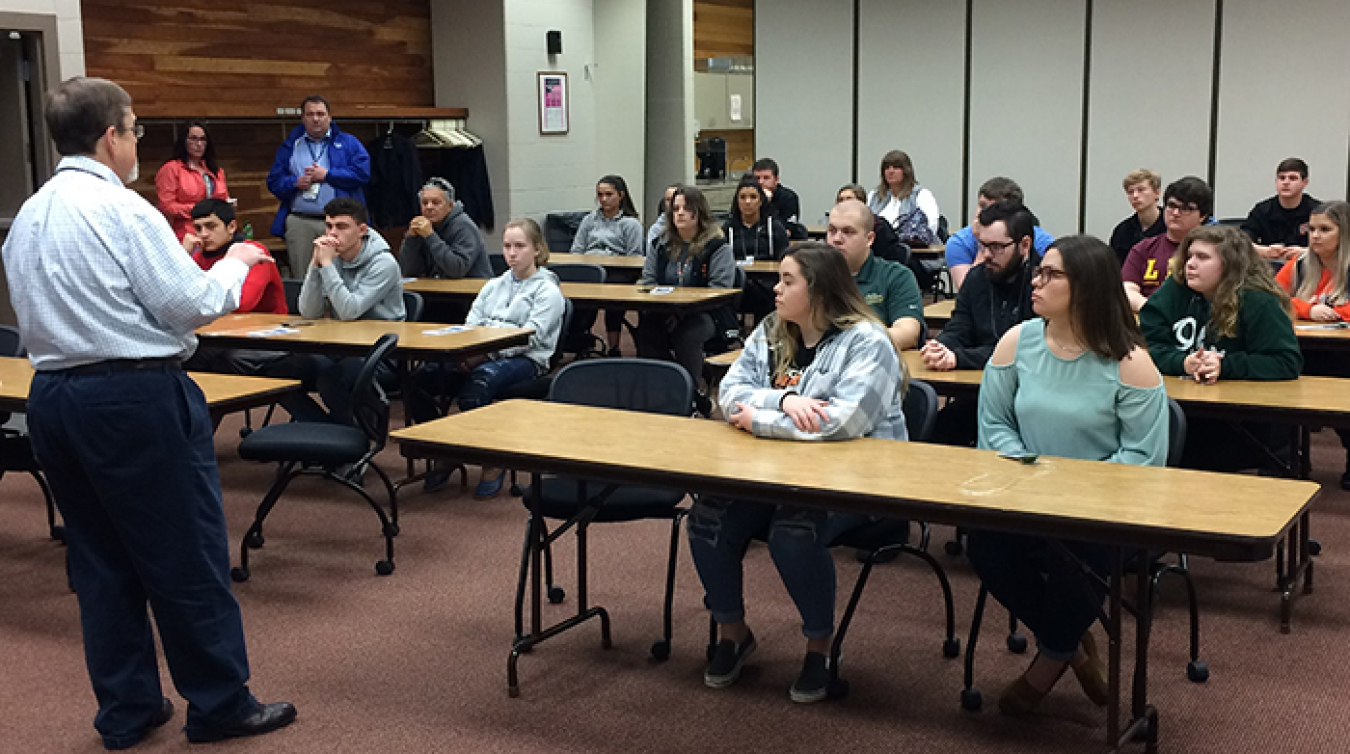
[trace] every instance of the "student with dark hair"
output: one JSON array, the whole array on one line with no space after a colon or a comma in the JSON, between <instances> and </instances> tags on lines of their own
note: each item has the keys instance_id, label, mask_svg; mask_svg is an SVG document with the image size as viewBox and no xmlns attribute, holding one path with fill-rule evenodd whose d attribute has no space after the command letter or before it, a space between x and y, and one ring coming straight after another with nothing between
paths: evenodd
<instances>
[{"instance_id":1,"label":"student with dark hair","mask_svg":"<svg viewBox=\"0 0 1350 754\"><path fill-rule=\"evenodd\" d=\"M1294 315L1298 320L1325 323L1339 323L1350 320L1350 204L1343 201L1330 201L1315 207L1309 218L1308 249L1297 258L1286 262L1275 279L1290 296ZM1350 367L1338 352L1311 350L1304 354L1305 363L1303 373L1310 375L1350 378ZM1340 482L1342 489L1350 489L1350 430L1336 429L1347 452L1347 463Z\"/></svg>"},{"instance_id":2,"label":"student with dark hair","mask_svg":"<svg viewBox=\"0 0 1350 754\"><path fill-rule=\"evenodd\" d=\"M1202 384L1213 384L1220 379L1261 380L1295 380L1304 363L1291 322L1288 296L1272 276L1269 263L1257 253L1249 238L1234 226L1201 226L1190 231L1171 260L1168 277L1139 312L1139 319L1155 364L1164 375L1190 377ZM1233 471L1266 465L1269 448L1282 448L1287 430L1264 423L1242 423L1253 443L1237 438L1228 421L1197 419L1189 421L1183 466L1218 471Z\"/></svg>"},{"instance_id":3,"label":"student with dark hair","mask_svg":"<svg viewBox=\"0 0 1350 754\"><path fill-rule=\"evenodd\" d=\"M1241 227L1251 237L1262 256L1274 260L1291 260L1306 251L1308 243L1308 226L1310 215L1319 202L1305 192L1308 182L1308 164L1298 157L1289 157L1279 163L1276 170L1276 195L1254 205Z\"/></svg>"},{"instance_id":4,"label":"student with dark hair","mask_svg":"<svg viewBox=\"0 0 1350 754\"><path fill-rule=\"evenodd\" d=\"M1187 176L1168 185L1164 195L1164 213L1165 233L1146 238L1133 247L1120 269L1120 274L1129 303L1134 311L1139 311L1147 299L1161 284L1167 273L1170 260L1188 232L1204 224L1213 213L1213 194L1208 185L1199 177Z\"/></svg>"},{"instance_id":5,"label":"student with dark hair","mask_svg":"<svg viewBox=\"0 0 1350 754\"><path fill-rule=\"evenodd\" d=\"M788 230L791 239L803 239L807 237L806 229L800 222L800 202L796 192L781 183L779 177L779 166L775 160L766 157L756 160L752 167L752 173L771 201L776 215Z\"/></svg>"},{"instance_id":6,"label":"student with dark hair","mask_svg":"<svg viewBox=\"0 0 1350 754\"><path fill-rule=\"evenodd\" d=\"M228 199L229 193L224 170L218 164L214 144L204 123L195 120L187 123L174 143L172 156L158 171L155 180L159 208L170 222L176 236L180 239L192 231L191 211L198 202L207 198Z\"/></svg>"},{"instance_id":7,"label":"student with dark hair","mask_svg":"<svg viewBox=\"0 0 1350 754\"><path fill-rule=\"evenodd\" d=\"M1004 201L1024 205L1024 193L1013 179L999 176L988 179L980 187L977 194L977 214L971 224L951 235L945 243L944 256L954 287L959 291L972 268L976 265L979 252L979 242L976 232L980 212L992 203ZM1033 216L1033 244L1037 254L1042 254L1054 240L1053 236L1041 228Z\"/></svg>"},{"instance_id":8,"label":"student with dark hair","mask_svg":"<svg viewBox=\"0 0 1350 754\"><path fill-rule=\"evenodd\" d=\"M1130 172L1122 181L1123 188L1134 213L1120 222L1114 229L1110 238L1110 245L1116 253L1122 266L1132 248L1144 239L1164 233L1166 229L1162 209L1158 203L1161 186L1161 175L1145 168Z\"/></svg>"},{"instance_id":9,"label":"student with dark hair","mask_svg":"<svg viewBox=\"0 0 1350 754\"><path fill-rule=\"evenodd\" d=\"M595 254L621 256L639 256L645 254L643 229L625 180L619 175L605 175L596 184L596 198L599 206L583 219L574 237L570 251L574 254ZM620 346L625 310L606 310L606 331L610 357L621 355ZM595 322L595 309L574 314L571 332L588 332Z\"/></svg>"},{"instance_id":10,"label":"student with dark hair","mask_svg":"<svg viewBox=\"0 0 1350 754\"><path fill-rule=\"evenodd\" d=\"M735 262L702 192L691 186L681 186L675 192L670 204L670 223L664 236L648 250L639 283L646 286L681 286L731 288L735 281ZM697 407L705 416L710 412L711 402L701 384L704 345L717 334L714 316L707 312L673 315L656 312L641 312L637 336L638 355L645 358L673 359L687 370L699 391L696 398Z\"/></svg>"},{"instance_id":11,"label":"student with dark hair","mask_svg":"<svg viewBox=\"0 0 1350 754\"><path fill-rule=\"evenodd\" d=\"M940 211L933 193L918 183L910 156L900 150L892 150L883 156L880 169L880 183L869 195L867 203L870 210L891 225L902 242L915 246L927 247L936 243L940 216Z\"/></svg>"},{"instance_id":12,"label":"student with dark hair","mask_svg":"<svg viewBox=\"0 0 1350 754\"><path fill-rule=\"evenodd\" d=\"M718 400L729 424L758 437L808 441L830 441L869 437L902 440L908 439L901 402L905 378L903 366L887 335L860 294L840 253L820 243L808 243L793 247L781 261L775 311L761 322L721 383ZM835 568L829 545L841 534L869 521L860 515L753 502L702 497L695 502L687 521L690 551L706 594L705 601L718 628L718 642L703 675L706 686L722 689L736 682L746 661L758 644L746 622L741 562L751 537L767 531L768 549L783 582L801 616L807 649L801 672L789 692L793 702L808 703L825 699L830 675L826 660L834 630Z\"/></svg>"},{"instance_id":13,"label":"student with dark hair","mask_svg":"<svg viewBox=\"0 0 1350 754\"><path fill-rule=\"evenodd\" d=\"M1009 329L1035 316L1031 299L1035 269L1041 259L1034 247L1034 215L1019 203L1000 201L988 205L981 211L976 224L980 247L975 266L958 292L951 318L936 337L924 344L920 352L926 366L931 370L984 369L998 342ZM976 442L977 404L975 400L957 398L949 401L939 413L933 436L934 443L969 446Z\"/></svg>"},{"instance_id":14,"label":"student with dark hair","mask_svg":"<svg viewBox=\"0 0 1350 754\"><path fill-rule=\"evenodd\" d=\"M656 243L665 232L669 213L669 205L674 193L682 184L674 183L667 186L664 190L662 198L658 205L657 215L656 219L647 230L646 237L646 243L644 247L644 255L649 248Z\"/></svg>"},{"instance_id":15,"label":"student with dark hair","mask_svg":"<svg viewBox=\"0 0 1350 754\"><path fill-rule=\"evenodd\" d=\"M919 273L911 262L911 254L909 246L901 242L891 225L882 218L873 213L873 230L874 236L871 247L873 254L882 259L902 264L910 268L917 278ZM847 184L837 191L835 204L851 199L867 204L867 190L859 184ZM920 288L925 287L921 281Z\"/></svg>"},{"instance_id":16,"label":"student with dark hair","mask_svg":"<svg viewBox=\"0 0 1350 754\"><path fill-rule=\"evenodd\" d=\"M1011 328L999 342L985 369L979 397L979 447L1011 455L1056 456L1143 465L1164 466L1168 447L1168 403L1161 376L1151 360L1122 287L1115 280L1119 264L1110 246L1090 236L1058 238L1045 254L1035 274L1033 305L1038 317ZM1029 668L1000 695L999 708L1006 715L1025 715L1034 710L1067 669L1071 669L1090 700L1105 707L1110 697L1106 662L1090 633L1105 600L1104 590L1094 588L1091 599L1084 591L1082 567L1105 579L1109 574L1110 548L1081 542L1062 542L1079 562L1071 564L1052 543L1041 537L973 529L969 534L968 557L988 591L1035 634L1039 651Z\"/></svg>"},{"instance_id":17,"label":"student with dark hair","mask_svg":"<svg viewBox=\"0 0 1350 754\"><path fill-rule=\"evenodd\" d=\"M202 270L210 270L234 244L249 244L271 258L270 253L262 244L246 239L239 233L235 210L230 203L218 198L208 198L198 202L191 208L192 230L183 236L182 244ZM244 282L236 313L259 312L281 314L287 313L287 304L282 280L275 264L262 264L253 266Z\"/></svg>"},{"instance_id":18,"label":"student with dark hair","mask_svg":"<svg viewBox=\"0 0 1350 754\"><path fill-rule=\"evenodd\" d=\"M723 230L733 257L739 263L757 260L778 260L787 249L790 242L786 228L776 216L766 194L753 175L747 174L740 181ZM741 298L740 312L751 314L756 323L773 309L773 295L769 285L754 279L747 279Z\"/></svg>"}]
</instances>

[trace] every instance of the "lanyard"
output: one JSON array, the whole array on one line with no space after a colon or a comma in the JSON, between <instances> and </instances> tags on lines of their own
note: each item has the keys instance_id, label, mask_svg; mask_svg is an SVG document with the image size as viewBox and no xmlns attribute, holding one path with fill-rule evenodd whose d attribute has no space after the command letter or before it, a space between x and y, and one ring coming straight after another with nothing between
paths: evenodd
<instances>
[{"instance_id":1,"label":"lanyard","mask_svg":"<svg viewBox=\"0 0 1350 754\"><path fill-rule=\"evenodd\" d=\"M328 147L327 137L323 140L319 142L319 148L316 153L314 142L307 137L303 137L307 148L310 154L313 163L318 164L326 154Z\"/></svg>"}]
</instances>

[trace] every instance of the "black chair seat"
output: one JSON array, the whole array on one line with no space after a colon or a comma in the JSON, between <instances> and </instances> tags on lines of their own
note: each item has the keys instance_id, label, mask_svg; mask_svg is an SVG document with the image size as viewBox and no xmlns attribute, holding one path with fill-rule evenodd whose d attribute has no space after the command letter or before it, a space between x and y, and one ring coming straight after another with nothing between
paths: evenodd
<instances>
[{"instance_id":1,"label":"black chair seat","mask_svg":"<svg viewBox=\"0 0 1350 754\"><path fill-rule=\"evenodd\" d=\"M625 522L651 518L670 518L685 495L682 491L653 487L621 485L607 497L592 520L596 522ZM580 510L578 503L580 480L568 478L546 478L541 481L542 499L540 510L546 518L567 519ZM608 487L607 483L589 480L586 484L586 494L593 499Z\"/></svg>"},{"instance_id":2,"label":"black chair seat","mask_svg":"<svg viewBox=\"0 0 1350 754\"><path fill-rule=\"evenodd\" d=\"M840 546L873 552L882 548L907 543L909 539L910 522L906 520L885 518L850 530L836 537L830 546Z\"/></svg>"},{"instance_id":3,"label":"black chair seat","mask_svg":"<svg viewBox=\"0 0 1350 754\"><path fill-rule=\"evenodd\" d=\"M317 422L293 422L273 425L256 430L239 443L238 452L243 459L258 461L294 461L304 464L338 465L358 462L370 450L370 440L362 430L350 426Z\"/></svg>"}]
</instances>

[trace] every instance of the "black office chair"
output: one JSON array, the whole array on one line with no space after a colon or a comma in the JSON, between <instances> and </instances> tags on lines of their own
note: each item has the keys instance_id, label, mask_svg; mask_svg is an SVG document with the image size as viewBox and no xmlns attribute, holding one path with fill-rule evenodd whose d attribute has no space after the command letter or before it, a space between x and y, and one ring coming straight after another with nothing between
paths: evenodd
<instances>
[{"instance_id":1,"label":"black office chair","mask_svg":"<svg viewBox=\"0 0 1350 754\"><path fill-rule=\"evenodd\" d=\"M575 353L578 359L606 355L606 342L588 329L574 331L571 323L564 329L560 338L560 348L565 352ZM561 282L572 283L605 283L607 279L607 270L600 265L581 263L548 264L547 269L553 272ZM593 325L595 313L595 309L589 308L582 312Z\"/></svg>"},{"instance_id":2,"label":"black office chair","mask_svg":"<svg viewBox=\"0 0 1350 754\"><path fill-rule=\"evenodd\" d=\"M547 398L554 379L552 373L533 379L518 383L505 389L497 396L497 400L503 400L519 398L525 399L542 400ZM570 299L564 298L564 310L559 338L550 362L550 372L558 367L564 356L562 335L570 327L574 314L574 308Z\"/></svg>"},{"instance_id":3,"label":"black office chair","mask_svg":"<svg viewBox=\"0 0 1350 754\"><path fill-rule=\"evenodd\" d=\"M616 485L597 480L537 475L526 494L527 508L545 518L564 521L550 532L545 527L545 579L549 603L558 604L566 598L564 588L554 585L550 544L575 527L577 540L578 615L594 611L604 615L603 608L588 608L586 546L589 525L596 523L612 523L651 519L668 519L672 521L664 600L663 637L651 646L651 655L660 660L668 659L671 649L673 592L679 541L679 523L688 512L678 504L686 497L683 490L631 485ZM692 380L682 367L670 362L631 358L615 358L570 363L556 375L548 399L552 401L687 417L694 390ZM525 547L522 553L515 603L515 626L517 639L524 635L523 605L530 550L532 520L527 522Z\"/></svg>"},{"instance_id":4,"label":"black office chair","mask_svg":"<svg viewBox=\"0 0 1350 754\"><path fill-rule=\"evenodd\" d=\"M405 307L405 321L412 322L418 322L422 321L425 305L424 299L419 292L404 290L402 294Z\"/></svg>"},{"instance_id":5,"label":"black office chair","mask_svg":"<svg viewBox=\"0 0 1350 754\"><path fill-rule=\"evenodd\" d=\"M556 253L563 253L570 252L573 241L582 221L591 212L587 211L575 211L571 212L556 212L548 213L545 218L544 229L546 242L550 251Z\"/></svg>"},{"instance_id":6,"label":"black office chair","mask_svg":"<svg viewBox=\"0 0 1350 754\"><path fill-rule=\"evenodd\" d=\"M956 636L953 598L949 580L942 566L926 551L926 532L921 539L921 548L909 545L910 529L908 520L881 519L842 533L829 546L857 549L867 554L833 641L830 656L831 683L828 692L830 698L842 698L848 694L850 684L839 676L843 643L873 568L879 561L893 554L907 554L922 560L935 574L943 593L946 621L946 634L942 646L943 657L954 658L960 655L960 640ZM910 442L926 442L931 437L940 405L938 396L931 386L921 381L911 380L902 405ZM717 643L717 624L710 619L710 634L707 655L711 659Z\"/></svg>"},{"instance_id":7,"label":"black office chair","mask_svg":"<svg viewBox=\"0 0 1350 754\"><path fill-rule=\"evenodd\" d=\"M65 527L57 523L57 515L52 492L43 472L34 455L29 434L17 429L0 427L0 478L7 472L21 472L29 474L38 485L44 497L50 537L59 542L65 543ZM20 357L25 355L18 329L11 326L0 326L0 356ZM0 425L6 424L11 417L7 411L0 414Z\"/></svg>"},{"instance_id":8,"label":"black office chair","mask_svg":"<svg viewBox=\"0 0 1350 754\"><path fill-rule=\"evenodd\" d=\"M299 309L299 299L303 284L303 279L283 279L283 288L289 314L298 316L300 314Z\"/></svg>"},{"instance_id":9,"label":"black office chair","mask_svg":"<svg viewBox=\"0 0 1350 754\"><path fill-rule=\"evenodd\" d=\"M1162 554L1141 551L1133 557L1147 557L1152 560L1146 605L1137 605L1126 599L1121 601L1127 611L1137 616L1144 610L1150 620L1158 582L1165 575L1174 574L1182 577L1187 588L1190 625L1190 660L1187 666L1187 678L1195 683L1203 683L1209 679L1208 665L1199 659L1199 612L1196 591L1188 569L1188 558L1180 553L1178 563L1168 563L1161 560ZM961 706L968 711L978 711L982 705L982 693L973 687L974 654L988 593L987 589L981 584L976 603L966 650L964 674L964 687L961 694ZM1184 412L1178 402L1168 398L1169 442L1166 464L1171 467L1179 467L1185 444L1187 425ZM1018 623L1015 615L1011 615L1006 645L1011 652L1024 653L1028 644L1026 637L1018 631ZM1090 576L1099 580L1100 576Z\"/></svg>"},{"instance_id":10,"label":"black office chair","mask_svg":"<svg viewBox=\"0 0 1350 754\"><path fill-rule=\"evenodd\" d=\"M238 583L250 578L249 549L260 549L264 545L263 523L291 481L302 474L320 474L359 493L377 514L386 546L385 558L376 563L376 573L386 576L394 571L393 537L399 533L396 491L389 477L373 460L386 444L389 419L389 402L375 379L376 368L393 351L398 341L397 334L390 333L381 337L368 353L353 390L352 412L358 426L321 422L293 422L260 428L242 440L238 448L240 456L247 460L278 463L276 480L258 506L254 520L241 542L241 564L231 570L231 578ZM383 483L389 497L390 509L388 514L357 481L366 468L374 470ZM338 468L350 465L350 474L339 475Z\"/></svg>"},{"instance_id":11,"label":"black office chair","mask_svg":"<svg viewBox=\"0 0 1350 754\"><path fill-rule=\"evenodd\" d=\"M501 276L509 267L503 254L489 254L488 257L494 276Z\"/></svg>"}]
</instances>

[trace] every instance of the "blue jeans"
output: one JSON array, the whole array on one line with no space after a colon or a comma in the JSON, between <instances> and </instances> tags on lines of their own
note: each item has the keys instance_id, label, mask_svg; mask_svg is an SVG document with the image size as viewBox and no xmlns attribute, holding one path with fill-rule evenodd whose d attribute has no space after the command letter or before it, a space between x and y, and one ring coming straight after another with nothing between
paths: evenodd
<instances>
[{"instance_id":1,"label":"blue jeans","mask_svg":"<svg viewBox=\"0 0 1350 754\"><path fill-rule=\"evenodd\" d=\"M833 633L836 592L835 566L829 547L841 534L870 522L869 518L859 515L750 502L703 498L695 503L688 517L687 527L691 554L705 590L706 602L716 623L732 623L745 619L742 561L749 541L757 536L766 538L773 561L802 618L804 635L809 639L829 638Z\"/></svg>"},{"instance_id":2,"label":"blue jeans","mask_svg":"<svg viewBox=\"0 0 1350 754\"><path fill-rule=\"evenodd\" d=\"M440 417L435 398L441 395L455 395L460 411L467 411L490 404L501 392L514 385L534 378L538 372L538 366L527 357L518 356L503 359L489 360L467 373L436 363L426 364L411 375L405 397L405 404L409 417L417 424Z\"/></svg>"},{"instance_id":3,"label":"blue jeans","mask_svg":"<svg viewBox=\"0 0 1350 754\"><path fill-rule=\"evenodd\" d=\"M1091 599L1085 591L1076 565L1068 561L1044 538L972 529L968 534L968 557L988 591L1035 634L1040 653L1052 660L1066 662L1074 657L1083 637L1098 618L1106 594L1094 584ZM1065 541L1066 548L1098 575L1110 572L1110 547Z\"/></svg>"},{"instance_id":4,"label":"blue jeans","mask_svg":"<svg viewBox=\"0 0 1350 754\"><path fill-rule=\"evenodd\" d=\"M38 372L31 385L28 419L35 455L45 470L66 525L70 573L78 598L87 667L99 707L94 723L108 745L131 745L160 710L162 696L151 617L152 610L175 688L188 700L187 728L228 724L257 706L246 684L249 673L239 606L230 592L228 543L211 422L202 392L182 371L163 369L77 375Z\"/></svg>"}]
</instances>

